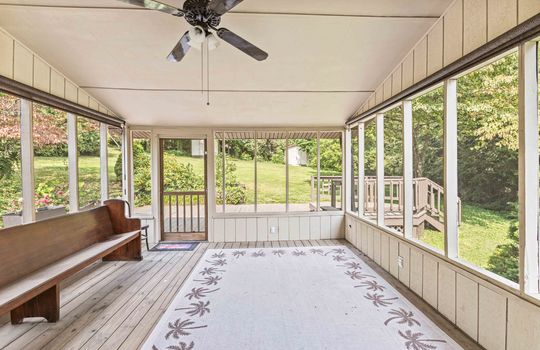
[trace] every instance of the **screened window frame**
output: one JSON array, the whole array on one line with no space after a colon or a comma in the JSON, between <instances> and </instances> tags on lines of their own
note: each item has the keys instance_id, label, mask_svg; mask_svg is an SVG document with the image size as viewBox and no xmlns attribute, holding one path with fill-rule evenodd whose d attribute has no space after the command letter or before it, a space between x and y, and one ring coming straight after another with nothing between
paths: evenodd
<instances>
[{"instance_id":1,"label":"screened window frame","mask_svg":"<svg viewBox=\"0 0 540 350\"><path fill-rule=\"evenodd\" d=\"M215 208L221 207L221 211L216 213L219 217L234 216L249 216L254 214L277 215L282 214L295 215L316 214L327 213L320 208L320 176L321 171L320 164L320 134L324 132L340 132L342 169L341 173L342 185L342 194L340 200L341 209L338 211L329 212L334 214L339 213L345 213L344 205L346 205L347 199L345 188L346 171L345 162L346 143L345 141L346 133L344 129L328 128L311 129L307 128L302 128L297 130L299 131L312 133L317 132L317 190L316 211L290 211L289 206L289 170L288 153L286 150L284 155L285 161L285 178L286 182L285 207L285 211L267 212L269 211L259 211L258 204L258 181L257 158L258 153L257 144L257 140L268 139L263 137L259 137L259 133L272 133L274 132L287 134L285 140L287 145L289 144L290 134L296 131L291 131L275 129L249 129L245 130L233 129L220 129L213 132L214 143L221 142L221 146L224 151L226 138L224 133L237 132L246 132L254 134L254 186L254 211L250 212L235 213L226 211L226 202L224 199L222 204L215 203ZM220 157L216 152L214 162L221 161L224 169L226 155L223 151ZM225 172L222 170L222 183L221 190L225 199L226 197L226 191ZM214 179L216 179L216 171L214 168ZM223 136L218 137L219 133Z\"/></svg>"},{"instance_id":2,"label":"screened window frame","mask_svg":"<svg viewBox=\"0 0 540 350\"><path fill-rule=\"evenodd\" d=\"M358 218L371 225L414 246L426 251L502 288L536 303L540 303L540 269L539 166L539 93L538 95L540 70L538 54L540 43L540 38L521 42L521 43L484 60L476 65L452 76L436 81L421 91L395 101L389 106L373 114L361 115L359 120L353 119L347 124L349 128L363 123L367 120L378 116L400 104L403 106L404 124L404 143L409 142L413 130L408 124L412 111L411 103L414 98L425 94L443 84L444 88L444 142L443 147L444 181L444 212L445 218L444 253L428 245L412 238L406 228L412 224L412 210L408 210L404 217L405 233L401 234L389 229L379 222L375 223L347 207L346 214ZM517 50L519 54L519 114L519 169L518 173L519 191L519 283L515 283L489 271L458 258L458 246L457 171L457 79L466 74L480 69ZM408 163L412 163L412 155L407 154L404 146L404 169ZM345 174L349 176L353 170L351 166L352 162L348 162ZM352 148L350 142L345 145L349 154ZM405 205L411 196L404 193ZM359 192L358 203L363 202ZM379 187L378 195L384 192Z\"/></svg>"}]
</instances>

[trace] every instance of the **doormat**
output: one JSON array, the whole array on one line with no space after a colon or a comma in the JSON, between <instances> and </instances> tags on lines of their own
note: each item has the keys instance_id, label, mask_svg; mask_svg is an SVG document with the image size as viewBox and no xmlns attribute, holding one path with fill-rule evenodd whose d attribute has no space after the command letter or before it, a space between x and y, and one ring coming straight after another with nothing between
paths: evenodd
<instances>
[{"instance_id":1,"label":"doormat","mask_svg":"<svg viewBox=\"0 0 540 350\"><path fill-rule=\"evenodd\" d=\"M151 247L150 251L191 251L200 243L198 242L160 242L152 248Z\"/></svg>"}]
</instances>

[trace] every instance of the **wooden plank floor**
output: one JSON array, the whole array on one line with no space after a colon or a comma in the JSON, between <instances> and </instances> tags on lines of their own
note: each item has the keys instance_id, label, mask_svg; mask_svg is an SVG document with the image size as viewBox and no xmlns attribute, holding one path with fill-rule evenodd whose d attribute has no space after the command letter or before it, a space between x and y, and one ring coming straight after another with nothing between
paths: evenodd
<instances>
[{"instance_id":1,"label":"wooden plank floor","mask_svg":"<svg viewBox=\"0 0 540 350\"><path fill-rule=\"evenodd\" d=\"M477 345L408 289L345 241L327 240L321 241L254 242L238 243L201 243L193 252L145 252L143 262L113 262L97 263L63 283L61 294L61 320L54 324L45 323L40 321L13 326L9 322L7 315L0 316L0 349L20 350L25 349L102 349L107 350L118 349L131 350L139 348L181 287L183 283L202 255L208 248L284 247L330 245L346 245L365 261L453 338L466 349L481 349Z\"/></svg>"}]
</instances>

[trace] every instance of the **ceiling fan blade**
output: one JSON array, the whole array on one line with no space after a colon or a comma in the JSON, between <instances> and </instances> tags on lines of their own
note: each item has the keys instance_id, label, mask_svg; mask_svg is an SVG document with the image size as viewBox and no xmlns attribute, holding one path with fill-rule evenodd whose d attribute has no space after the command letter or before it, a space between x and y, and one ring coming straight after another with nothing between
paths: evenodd
<instances>
[{"instance_id":1,"label":"ceiling fan blade","mask_svg":"<svg viewBox=\"0 0 540 350\"><path fill-rule=\"evenodd\" d=\"M234 33L229 30L224 28L220 28L217 32L217 35L222 39L245 53L250 56L259 61L263 61L268 57L268 53L267 53Z\"/></svg>"},{"instance_id":2,"label":"ceiling fan blade","mask_svg":"<svg viewBox=\"0 0 540 350\"><path fill-rule=\"evenodd\" d=\"M207 8L214 11L217 15L222 15L229 11L237 5L243 1L244 0L211 0L208 5Z\"/></svg>"},{"instance_id":3,"label":"ceiling fan blade","mask_svg":"<svg viewBox=\"0 0 540 350\"><path fill-rule=\"evenodd\" d=\"M130 4L142 7L153 10L155 10L170 14L176 16L183 16L184 12L181 10L169 5L153 0L118 0Z\"/></svg>"},{"instance_id":4,"label":"ceiling fan blade","mask_svg":"<svg viewBox=\"0 0 540 350\"><path fill-rule=\"evenodd\" d=\"M172 62L180 62L184 57L187 53L190 47L189 42L189 31L182 36L182 37L176 45L168 56L167 59Z\"/></svg>"}]
</instances>

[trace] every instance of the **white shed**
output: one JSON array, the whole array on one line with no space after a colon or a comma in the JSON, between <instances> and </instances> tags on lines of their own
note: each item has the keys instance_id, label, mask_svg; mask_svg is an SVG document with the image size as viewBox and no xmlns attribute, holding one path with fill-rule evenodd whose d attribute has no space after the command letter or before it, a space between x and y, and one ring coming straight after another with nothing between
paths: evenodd
<instances>
[{"instance_id":1,"label":"white shed","mask_svg":"<svg viewBox=\"0 0 540 350\"><path fill-rule=\"evenodd\" d=\"M308 162L308 157L306 152L299 147L297 146L290 146L287 151L288 153L288 163L289 165L298 166L306 166Z\"/></svg>"}]
</instances>

